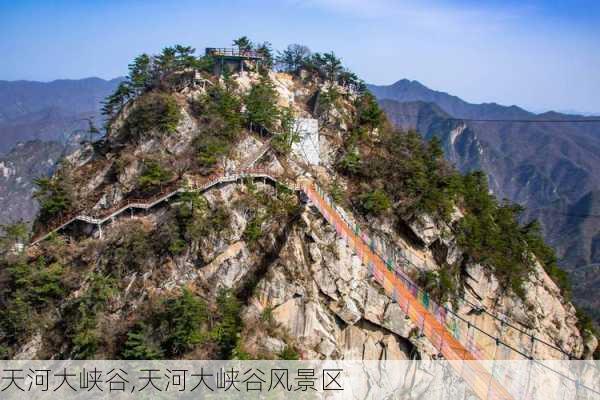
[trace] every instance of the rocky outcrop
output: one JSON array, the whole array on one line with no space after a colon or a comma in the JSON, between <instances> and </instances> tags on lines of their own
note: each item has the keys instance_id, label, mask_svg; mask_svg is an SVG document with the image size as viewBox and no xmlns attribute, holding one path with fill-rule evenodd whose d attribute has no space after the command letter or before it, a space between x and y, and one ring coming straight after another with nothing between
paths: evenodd
<instances>
[{"instance_id":1,"label":"rocky outcrop","mask_svg":"<svg viewBox=\"0 0 600 400\"><path fill-rule=\"evenodd\" d=\"M367 268L312 205L301 202L302 196L281 200L276 187L266 181L258 180L251 183L233 182L216 186L202 194L208 211L222 211L218 221L193 239L187 237L181 249L165 257L166 249L141 261L139 270L126 272L126 281L119 282L120 293L102 317L111 326L128 324L148 301L188 287L212 306L221 288L237 293L244 305L241 313L244 329L238 347L256 357L274 357L291 347L306 359L433 359L441 355L396 304L369 275ZM471 303L448 304L460 314L468 316L480 327L516 346L523 345L523 336L509 334L499 322L478 310L481 306L493 314L505 316L545 341L577 355L584 355L584 344L575 324L574 308L562 298L558 290L538 264L526 286L527 297L520 299L506 293L487 268L465 263L448 224L441 223L426 215L406 221L394 221L386 215L373 220L361 216L362 227L371 226L389 242L400 249L410 272L435 271L445 264L461 264L464 268L466 293ZM143 158L158 153L174 165L193 156L192 141L202 130L187 108L182 106L183 116L175 132L168 135L151 135L141 143L127 143L127 150L119 150L118 143L104 156L79 155L78 177L88 184L79 196L87 195L95 208L111 208L130 194L143 168ZM306 166L294 159L268 151L255 162L290 180L308 175L326 185L339 178L342 188L350 184L334 174L333 162L352 107L350 99L344 99L338 107L320 115L322 166ZM145 232L157 232L183 222L173 216L178 198L147 211L122 217L106 227L103 240L82 241L81 248L72 250L77 262L101 265L104 247L127 236L135 224ZM229 156L219 160L224 170L233 171L240 168L248 157L263 147L265 142L245 131ZM313 92L284 74L272 75L281 102L306 112L305 104L297 102ZM259 77L252 74L240 74L238 81L242 93ZM201 91L175 94L177 101L183 102ZM32 352L25 347L20 354L46 354L47 348ZM131 105L114 122L117 130ZM537 348L540 357L552 356ZM349 209L345 216L356 222ZM452 219L463 217L457 209ZM294 211L280 211L291 205Z\"/></svg>"},{"instance_id":2,"label":"rocky outcrop","mask_svg":"<svg viewBox=\"0 0 600 400\"><path fill-rule=\"evenodd\" d=\"M412 343L416 336L415 327L397 305L384 295L381 288L369 277L366 269L352 252L319 215L308 209L303 215L303 224L294 228L278 259L270 268L264 279L258 284L248 310L248 315L258 315L271 308L275 320L294 341L305 357L312 358L373 359L408 359L418 346ZM426 358L434 355L421 354Z\"/></svg>"}]
</instances>

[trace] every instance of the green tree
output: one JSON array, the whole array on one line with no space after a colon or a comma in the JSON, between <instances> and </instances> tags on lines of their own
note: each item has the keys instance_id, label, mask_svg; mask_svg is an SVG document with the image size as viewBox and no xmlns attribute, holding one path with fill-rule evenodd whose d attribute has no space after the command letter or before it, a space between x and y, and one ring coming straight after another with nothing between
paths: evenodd
<instances>
[{"instance_id":1,"label":"green tree","mask_svg":"<svg viewBox=\"0 0 600 400\"><path fill-rule=\"evenodd\" d=\"M43 222L47 222L56 216L63 214L71 208L73 201L72 191L70 181L66 175L57 174L50 178L38 178L33 180L37 188L33 196L40 204L39 219Z\"/></svg>"},{"instance_id":2,"label":"green tree","mask_svg":"<svg viewBox=\"0 0 600 400\"><path fill-rule=\"evenodd\" d=\"M140 94L150 86L152 77L152 62L150 56L146 54L141 54L135 58L133 62L129 66L129 73L128 78L129 85L136 95Z\"/></svg>"},{"instance_id":3,"label":"green tree","mask_svg":"<svg viewBox=\"0 0 600 400\"><path fill-rule=\"evenodd\" d=\"M166 329L166 336L161 345L164 351L167 356L175 356L180 355L189 350L196 344L201 342L204 338L202 331L203 326L206 322L208 316L205 303L188 289L184 289L179 297L169 299L164 302L164 309L159 318L163 321L163 325Z\"/></svg>"},{"instance_id":4,"label":"green tree","mask_svg":"<svg viewBox=\"0 0 600 400\"><path fill-rule=\"evenodd\" d=\"M283 51L278 53L276 60L277 63L284 71L294 73L298 73L299 71L305 64L309 59L311 55L311 52L309 48L303 45L297 44L291 44Z\"/></svg>"},{"instance_id":5,"label":"green tree","mask_svg":"<svg viewBox=\"0 0 600 400\"><path fill-rule=\"evenodd\" d=\"M228 154L230 150L230 143L224 138L206 135L203 135L196 138L194 142L197 152L197 162L203 173L207 175L209 174L220 159Z\"/></svg>"},{"instance_id":6,"label":"green tree","mask_svg":"<svg viewBox=\"0 0 600 400\"><path fill-rule=\"evenodd\" d=\"M23 290L16 290L2 308L0 308L0 337L2 341L11 344L17 343L32 330L33 318L33 309L26 300Z\"/></svg>"},{"instance_id":7,"label":"green tree","mask_svg":"<svg viewBox=\"0 0 600 400\"><path fill-rule=\"evenodd\" d=\"M71 339L72 349L71 354L74 359L89 359L94 358L102 343L102 339L97 330L97 316L105 307L109 298L115 293L115 283L113 279L98 273L91 273L88 279L88 287L83 295L67 305L65 312L69 319L68 323L67 336Z\"/></svg>"},{"instance_id":8,"label":"green tree","mask_svg":"<svg viewBox=\"0 0 600 400\"><path fill-rule=\"evenodd\" d=\"M389 197L385 191L381 189L376 189L359 195L359 203L361 207L365 212L374 214L378 215L388 210L391 206L391 201Z\"/></svg>"},{"instance_id":9,"label":"green tree","mask_svg":"<svg viewBox=\"0 0 600 400\"><path fill-rule=\"evenodd\" d=\"M344 71L340 72L338 78L338 83L342 86L350 87L356 90L360 88L364 84L360 78L354 73L345 69Z\"/></svg>"},{"instance_id":10,"label":"green tree","mask_svg":"<svg viewBox=\"0 0 600 400\"><path fill-rule=\"evenodd\" d=\"M194 56L195 50L193 47L180 45L179 44L174 46L175 52L175 67L177 71L182 71L189 68L195 68L197 65L197 58Z\"/></svg>"},{"instance_id":11,"label":"green tree","mask_svg":"<svg viewBox=\"0 0 600 400\"><path fill-rule=\"evenodd\" d=\"M286 107L279 110L281 131L279 134L275 135L271 142L271 145L278 154L284 155L288 155L291 151L294 144L300 142L301 139L295 123L294 110L290 107Z\"/></svg>"},{"instance_id":12,"label":"green tree","mask_svg":"<svg viewBox=\"0 0 600 400\"><path fill-rule=\"evenodd\" d=\"M273 83L266 77L261 77L260 81L252 86L245 99L247 120L252 123L269 129L273 129L280 116L276 101L277 101L277 93Z\"/></svg>"},{"instance_id":13,"label":"green tree","mask_svg":"<svg viewBox=\"0 0 600 400\"><path fill-rule=\"evenodd\" d=\"M138 179L139 188L145 191L161 188L165 184L170 181L173 177L173 173L169 170L163 167L158 161L154 160L149 160L144 163L144 169L142 173Z\"/></svg>"},{"instance_id":14,"label":"green tree","mask_svg":"<svg viewBox=\"0 0 600 400\"><path fill-rule=\"evenodd\" d=\"M100 346L100 340L98 332L96 330L97 323L95 314L90 313L84 304L80 304L79 311L79 318L74 328L75 332L72 338L73 349L72 350L72 355L74 359L81 359L81 360L94 358Z\"/></svg>"},{"instance_id":15,"label":"green tree","mask_svg":"<svg viewBox=\"0 0 600 400\"><path fill-rule=\"evenodd\" d=\"M175 47L166 47L162 49L161 53L154 57L154 73L158 80L163 76L168 74L176 70L177 64L177 51Z\"/></svg>"},{"instance_id":16,"label":"green tree","mask_svg":"<svg viewBox=\"0 0 600 400\"><path fill-rule=\"evenodd\" d=\"M366 126L371 131L376 128L380 127L384 119L384 115L375 98L370 92L365 92L357 99L356 106L357 122L359 126Z\"/></svg>"},{"instance_id":17,"label":"green tree","mask_svg":"<svg viewBox=\"0 0 600 400\"><path fill-rule=\"evenodd\" d=\"M274 61L272 46L270 42L264 42L257 45L255 50L258 55L262 57L261 65L261 73L265 74L273 67Z\"/></svg>"},{"instance_id":18,"label":"green tree","mask_svg":"<svg viewBox=\"0 0 600 400\"><path fill-rule=\"evenodd\" d=\"M572 294L571 283L567 272L558 266L557 262L558 260L555 252L553 248L546 244L543 238L540 224L537 220L533 220L522 227L521 230L527 243L529 250L533 252L548 274L561 290L563 295L569 300Z\"/></svg>"},{"instance_id":19,"label":"green tree","mask_svg":"<svg viewBox=\"0 0 600 400\"><path fill-rule=\"evenodd\" d=\"M182 116L179 106L174 97L166 93L158 92L150 92L139 98L136 102L135 106L128 116L123 126L122 131L126 139L139 140L150 132L157 132L160 134L169 134L175 132Z\"/></svg>"},{"instance_id":20,"label":"green tree","mask_svg":"<svg viewBox=\"0 0 600 400\"><path fill-rule=\"evenodd\" d=\"M12 251L16 245L24 245L27 241L29 237L29 229L24 222L17 222L12 224L0 225L0 232L2 232L2 236L0 236L0 254L8 251Z\"/></svg>"},{"instance_id":21,"label":"green tree","mask_svg":"<svg viewBox=\"0 0 600 400\"><path fill-rule=\"evenodd\" d=\"M336 82L340 73L343 71L343 68L341 60L335 56L334 52L331 52L323 54L322 58L324 70L326 75L330 82Z\"/></svg>"},{"instance_id":22,"label":"green tree","mask_svg":"<svg viewBox=\"0 0 600 400\"><path fill-rule=\"evenodd\" d=\"M239 51L242 52L251 50L253 47L253 45L249 38L245 36L243 36L239 38L234 40L233 43L234 46L238 47Z\"/></svg>"},{"instance_id":23,"label":"green tree","mask_svg":"<svg viewBox=\"0 0 600 400\"><path fill-rule=\"evenodd\" d=\"M103 101L102 114L108 117L109 122L123 107L127 101L131 98L134 93L131 87L129 82L125 81L119 84L116 89L114 93L110 95Z\"/></svg>"},{"instance_id":24,"label":"green tree","mask_svg":"<svg viewBox=\"0 0 600 400\"><path fill-rule=\"evenodd\" d=\"M230 290L220 290L217 297L218 310L220 321L216 329L217 333L217 341L220 346L221 352L222 359L229 359L238 342L238 336L243 326L240 314L242 305L235 295Z\"/></svg>"},{"instance_id":25,"label":"green tree","mask_svg":"<svg viewBox=\"0 0 600 400\"><path fill-rule=\"evenodd\" d=\"M207 94L196 100L193 104L193 108L196 114L201 117L206 119L210 129L209 133L214 136L220 136L230 140L238 137L243 126L242 101L239 96L235 93L236 86L234 81L229 77L225 77L224 85L215 85L208 89Z\"/></svg>"},{"instance_id":26,"label":"green tree","mask_svg":"<svg viewBox=\"0 0 600 400\"><path fill-rule=\"evenodd\" d=\"M123 359L132 360L153 360L162 358L162 353L159 347L151 341L152 333L149 327L143 323L137 323L127 334L127 339L121 351L121 355Z\"/></svg>"}]
</instances>

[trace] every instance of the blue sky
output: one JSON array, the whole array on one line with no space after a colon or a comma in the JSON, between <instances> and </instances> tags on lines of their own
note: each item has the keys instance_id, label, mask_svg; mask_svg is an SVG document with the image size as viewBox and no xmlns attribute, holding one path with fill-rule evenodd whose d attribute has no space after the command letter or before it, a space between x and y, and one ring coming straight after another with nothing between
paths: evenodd
<instances>
[{"instance_id":1,"label":"blue sky","mask_svg":"<svg viewBox=\"0 0 600 400\"><path fill-rule=\"evenodd\" d=\"M52 1L0 0L0 79L48 80L94 76L109 78L125 74L130 60L141 52L158 52L162 47L178 43L191 45L200 50L207 46L228 46L233 38L246 34L256 41L270 41L276 49L291 43L304 43L314 51L334 51L349 67L370 83L387 84L402 78L415 79L432 88L449 92L472 102L497 102L503 104L517 104L536 111L552 109L600 113L600 1L582 0L513 1L457 0L452 1L380 0L166 1L58 0Z\"/></svg>"}]
</instances>

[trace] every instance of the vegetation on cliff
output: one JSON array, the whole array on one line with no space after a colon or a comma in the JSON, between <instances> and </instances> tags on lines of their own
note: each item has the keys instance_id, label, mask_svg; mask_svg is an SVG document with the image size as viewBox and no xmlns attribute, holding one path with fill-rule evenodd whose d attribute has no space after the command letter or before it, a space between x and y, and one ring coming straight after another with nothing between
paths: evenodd
<instances>
[{"instance_id":1,"label":"vegetation on cliff","mask_svg":"<svg viewBox=\"0 0 600 400\"><path fill-rule=\"evenodd\" d=\"M133 60L128 77L107 100L108 134L92 157L79 170L67 165L51 178L38 180L36 196L42 204L37 226L48 224L87 204L106 210L132 198L155 195L165 187L188 176L203 178L215 171L244 137L252 135L249 126L266 128L276 157L281 157L281 169L299 137L293 125L298 108L319 118L332 138L340 134L338 146L333 152L331 195L369 223L379 218L389 218L397 225L426 214L449 226L464 254L459 264L441 265L438 273L422 277L422 284L439 300L459 293L464 263L473 262L488 266L507 290L522 296L524 284L537 258L565 292L567 287L551 249L542 242L537 224L518 225L519 207L498 201L489 194L485 176L479 173L462 176L446 163L438 140L425 141L415 132L402 132L392 128L374 98L333 53L312 53L304 46L292 45L274 57L267 42L256 46L246 37L236 40L236 46L261 52L267 60L244 91L228 73L218 78L211 75L211 57L195 57L193 48L181 46L168 47L156 56L142 55ZM301 204L297 194L278 184L249 182L215 194L184 193L145 216L121 220L102 237L75 231L71 242L58 235L23 253L14 246L25 238L18 228L6 228L0 263L0 280L4 282L0 294L0 354L10 358L35 334L43 336L44 346L38 356L73 358L118 357L136 359L192 357L200 358L299 357L293 341L274 320L267 307L254 326L246 326L241 313L268 264L278 257L278 246L297 221ZM221 254L238 249L241 242L254 258L250 275L235 287L213 287L197 278L200 270L214 268ZM302 104L280 106L276 84L267 70L271 63L289 74L295 86L309 93ZM275 355L246 345L241 333L260 328L281 339L285 345ZM180 130L183 122L191 127L187 137ZM227 194L235 193L234 200L226 204ZM201 91L197 81L206 83ZM75 177L81 188L77 194ZM465 215L457 219L457 210Z\"/></svg>"}]
</instances>

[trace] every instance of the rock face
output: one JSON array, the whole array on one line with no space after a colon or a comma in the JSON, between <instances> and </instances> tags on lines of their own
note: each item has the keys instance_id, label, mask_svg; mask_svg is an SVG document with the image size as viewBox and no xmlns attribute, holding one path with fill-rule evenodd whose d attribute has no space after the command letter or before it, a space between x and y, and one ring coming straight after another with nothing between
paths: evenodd
<instances>
[{"instance_id":1,"label":"rock face","mask_svg":"<svg viewBox=\"0 0 600 400\"><path fill-rule=\"evenodd\" d=\"M581 334L576 327L577 320L575 307L563 298L559 289L537 261L524 288L525 297L521 298L504 290L489 268L470 263L465 263L466 287L465 298L468 302L462 302L456 309L460 315L475 315L471 320L475 325L527 354L532 350L536 358L545 359L564 358L568 353L580 357L591 357L591 352L584 344ZM418 259L424 264L428 265L427 270L436 270L441 263L455 263L460 254L454 239L448 236L448 228L444 223L440 224L428 217L411 224L412 231L425 245L425 250L409 249L408 254L414 254L413 259ZM526 332L551 345L552 347L539 343L533 347L530 338L519 331ZM493 355L495 344L490 341L489 348L482 351ZM492 315L496 316L513 326L506 325ZM442 248L443 258L438 256ZM434 252L439 253L436 260ZM488 312L480 312L481 308Z\"/></svg>"},{"instance_id":2,"label":"rock face","mask_svg":"<svg viewBox=\"0 0 600 400\"><path fill-rule=\"evenodd\" d=\"M138 233L152 234L153 241L173 236L172 231L186 229L183 242L173 241L173 248L152 250L153 244L141 243L141 249L126 249L125 254L138 251L120 273L115 296L100 316L96 331L106 334L108 344L97 356L106 358L115 357L115 341L126 336L134 321L155 299L171 296L187 287L212 306L222 288L237 294L243 304L240 315L243 323L238 349L256 357L277 357L291 347L304 359L434 359L441 355L372 278L360 260L312 205L294 191L290 193L264 179L251 182L224 182L202 193L202 201L197 204L186 198L174 198L149 210L120 216L104 228L103 237L70 242L61 254L63 264L76 266L77 275L87 265L89 272L116 267L113 258L124 255L120 244ZM496 320L478 312L478 305L494 314L503 315L552 345L579 356L586 355L582 337L575 326L576 319L573 307L562 298L557 288L539 265L532 274L523 300L503 292L491 272L480 266L466 264L465 268L467 295L474 305L449 304L455 311L516 346L523 342L523 337L511 334ZM164 136L150 134L147 140L132 143L124 150L110 142L103 156L88 157L84 149L73 157L74 177L84 184L78 194L82 203L96 209L114 208L125 196L133 196L136 182L143 170L143 158L158 153L173 169L185 170L184 160L194 157L193 140L202 133L200 121L186 104L176 131ZM414 271L437 271L444 263L460 263L462 255L447 226L426 215L404 222L406 229L399 230L386 216L368 223L402 251ZM258 165L270 167L291 182L300 175L311 176L325 185L333 181L333 164L340 137L346 133L353 99L341 100L338 108L319 116L320 166L307 166L293 155L282 157L272 149L257 160ZM64 333L57 329L51 332L37 331L15 353L30 357L53 358L66 354ZM290 104L308 115L304 102L313 89L295 87L298 83L285 74L273 75L281 103ZM243 165L246 158L264 145L264 141L246 131L229 155L219 160L224 170L234 170ZM186 202L202 209L211 216L205 226L186 226L175 211ZM79 278L77 288L68 294L65 301L78 300L90 286L88 278ZM204 89L188 89L173 96L183 104ZM241 92L259 78L251 74L237 76ZM114 124L117 129L131 110L127 108ZM555 356L536 346L539 357ZM187 234L195 228L204 228L194 235ZM348 209L345 217L357 221ZM453 218L462 218L457 210Z\"/></svg>"},{"instance_id":3,"label":"rock face","mask_svg":"<svg viewBox=\"0 0 600 400\"><path fill-rule=\"evenodd\" d=\"M302 223L295 227L283 247L279 258L269 269L263 280L258 284L248 310L248 315L259 315L266 309L272 309L275 322L287 331L301 350L304 357L315 359L333 358L354 359L408 359L417 346L411 342L415 328L396 304L384 295L381 288L368 277L367 271L358 258L336 235L334 230L317 214L309 209L302 214Z\"/></svg>"},{"instance_id":4,"label":"rock face","mask_svg":"<svg viewBox=\"0 0 600 400\"><path fill-rule=\"evenodd\" d=\"M37 200L31 198L35 188L33 179L49 175L53 170L65 147L56 142L31 141L17 145L11 152L0 158L0 224L6 224L16 222L20 220L30 221L34 218L38 208Z\"/></svg>"}]
</instances>

